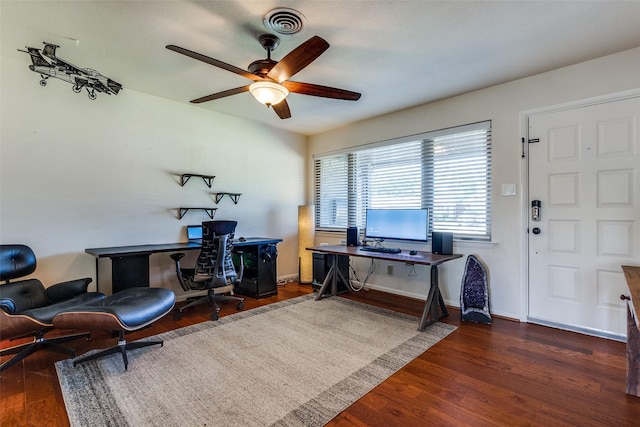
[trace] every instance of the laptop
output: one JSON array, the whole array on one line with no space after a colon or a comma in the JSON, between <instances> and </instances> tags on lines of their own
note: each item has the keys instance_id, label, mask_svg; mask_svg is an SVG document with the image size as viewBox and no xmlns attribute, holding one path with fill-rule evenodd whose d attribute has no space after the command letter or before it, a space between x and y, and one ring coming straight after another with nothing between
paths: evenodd
<instances>
[{"instance_id":1,"label":"laptop","mask_svg":"<svg viewBox=\"0 0 640 427\"><path fill-rule=\"evenodd\" d=\"M187 232L188 242L193 243L197 243L201 244L202 242L202 226L200 225L188 225L187 228Z\"/></svg>"}]
</instances>

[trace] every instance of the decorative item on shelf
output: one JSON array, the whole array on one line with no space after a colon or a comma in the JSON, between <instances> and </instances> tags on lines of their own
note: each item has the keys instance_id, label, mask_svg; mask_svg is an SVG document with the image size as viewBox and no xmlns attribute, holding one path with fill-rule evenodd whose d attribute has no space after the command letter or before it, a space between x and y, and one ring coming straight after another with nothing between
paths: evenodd
<instances>
[{"instance_id":1,"label":"decorative item on shelf","mask_svg":"<svg viewBox=\"0 0 640 427\"><path fill-rule=\"evenodd\" d=\"M42 50L37 48L26 46L27 51L18 49L18 51L30 54L32 65L28 66L30 70L41 75L40 85L45 87L50 76L67 82L72 84L72 90L76 93L80 93L84 87L87 90L88 96L92 101L97 98L96 92L117 95L122 88L122 85L99 73L96 70L88 68L80 68L60 58L55 55L56 50L60 46L45 42L45 46Z\"/></svg>"},{"instance_id":2,"label":"decorative item on shelf","mask_svg":"<svg viewBox=\"0 0 640 427\"><path fill-rule=\"evenodd\" d=\"M313 283L313 253L305 249L314 245L315 233L315 205L302 205L298 207L298 230L299 270L299 282L304 284Z\"/></svg>"},{"instance_id":3,"label":"decorative item on shelf","mask_svg":"<svg viewBox=\"0 0 640 427\"><path fill-rule=\"evenodd\" d=\"M178 219L182 219L186 213L190 210L201 210L205 211L210 218L213 219L217 208L199 207L179 207L178 210Z\"/></svg>"},{"instance_id":4,"label":"decorative item on shelf","mask_svg":"<svg viewBox=\"0 0 640 427\"><path fill-rule=\"evenodd\" d=\"M210 189L212 187L212 183L215 177L216 176L197 174L185 173L180 176L181 180L179 185L183 186L188 182L191 177L201 177L206 184Z\"/></svg>"},{"instance_id":5,"label":"decorative item on shelf","mask_svg":"<svg viewBox=\"0 0 640 427\"><path fill-rule=\"evenodd\" d=\"M217 192L212 194L214 197L216 205L220 202L225 195L229 197L233 202L235 204L237 204L239 199L242 193Z\"/></svg>"}]
</instances>

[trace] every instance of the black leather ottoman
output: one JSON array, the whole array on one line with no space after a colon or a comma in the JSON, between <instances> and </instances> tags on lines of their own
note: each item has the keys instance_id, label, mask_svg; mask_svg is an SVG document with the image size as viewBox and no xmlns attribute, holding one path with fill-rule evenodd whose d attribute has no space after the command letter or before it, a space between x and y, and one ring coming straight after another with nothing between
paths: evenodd
<instances>
[{"instance_id":1,"label":"black leather ottoman","mask_svg":"<svg viewBox=\"0 0 640 427\"><path fill-rule=\"evenodd\" d=\"M149 325L170 312L175 304L175 294L170 289L160 288L134 287L116 293L98 302L76 307L60 313L53 318L53 325L58 328L116 331L120 335L116 346L87 355L74 360L74 365L118 352L122 354L126 371L128 367L126 351L157 344L162 345L163 341L138 341L127 343L125 339L125 332L137 330Z\"/></svg>"}]
</instances>

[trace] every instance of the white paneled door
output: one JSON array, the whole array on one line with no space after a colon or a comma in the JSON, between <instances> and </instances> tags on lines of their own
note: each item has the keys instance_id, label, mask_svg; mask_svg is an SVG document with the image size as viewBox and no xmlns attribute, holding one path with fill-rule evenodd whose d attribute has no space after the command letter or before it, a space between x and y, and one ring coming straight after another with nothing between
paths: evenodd
<instances>
[{"instance_id":1,"label":"white paneled door","mask_svg":"<svg viewBox=\"0 0 640 427\"><path fill-rule=\"evenodd\" d=\"M538 221L529 214L528 319L532 321L609 337L624 338L626 331L626 306L619 296L626 292L626 282L621 269L622 264L640 265L640 147L638 133L640 118L640 97L528 116L529 131L528 164L529 207L536 200L540 202Z\"/></svg>"}]
</instances>

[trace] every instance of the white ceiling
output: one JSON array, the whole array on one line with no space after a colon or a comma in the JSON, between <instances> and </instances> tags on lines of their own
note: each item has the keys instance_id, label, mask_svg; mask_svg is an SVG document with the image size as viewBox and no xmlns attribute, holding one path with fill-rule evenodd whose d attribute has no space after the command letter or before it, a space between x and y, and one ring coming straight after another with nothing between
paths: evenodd
<instances>
[{"instance_id":1,"label":"white ceiling","mask_svg":"<svg viewBox=\"0 0 640 427\"><path fill-rule=\"evenodd\" d=\"M60 45L58 56L80 67L93 68L123 85L124 90L116 97L98 94L98 100L91 101L85 95L78 102L115 102L132 90L223 113L246 118L306 135L322 132L364 119L468 92L624 50L640 46L640 1L378 1L354 0L322 1L315 0L117 1L0 1L1 35L0 56L24 61L26 73L31 62L27 54L16 51L26 46L41 47L44 41ZM320 35L332 46L314 62L290 79L361 92L363 97L358 102L333 100L296 94L287 97L293 118L283 120L253 99L248 92L198 105L188 103L192 99L251 83L243 77L167 50L166 44L175 44L245 69L252 61L267 57L256 38L267 31L263 24L263 15L277 7L293 8L305 15L305 28L296 35L280 35L281 43L271 56L277 61L312 35ZM38 86L39 78L34 74L34 90L47 90ZM69 96L77 96L69 88Z\"/></svg>"}]
</instances>

